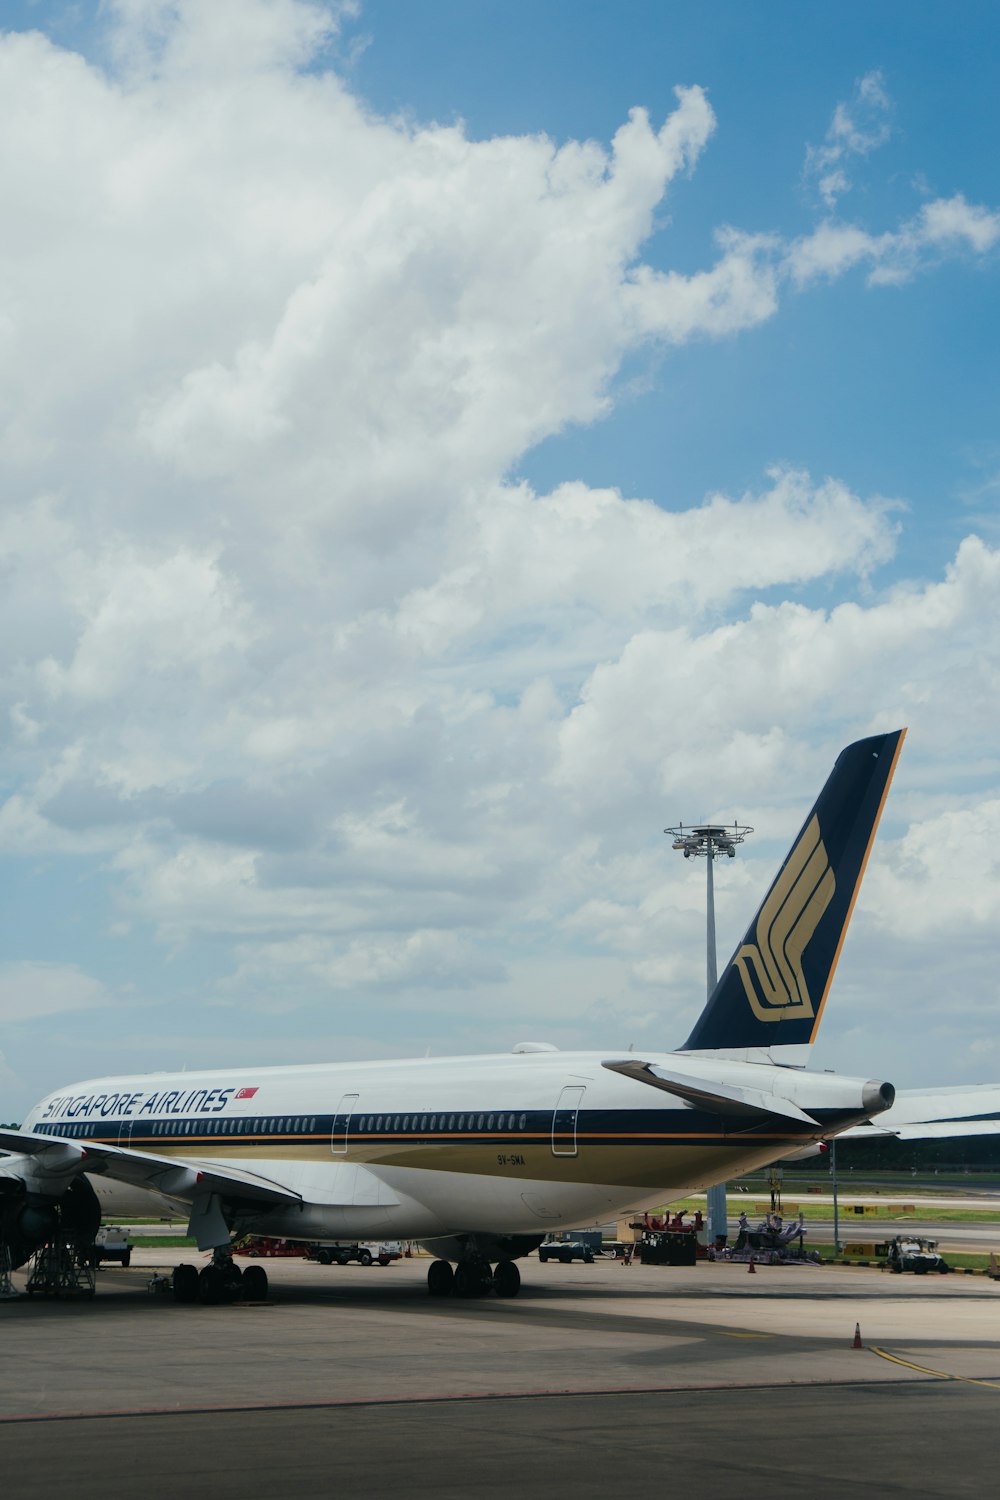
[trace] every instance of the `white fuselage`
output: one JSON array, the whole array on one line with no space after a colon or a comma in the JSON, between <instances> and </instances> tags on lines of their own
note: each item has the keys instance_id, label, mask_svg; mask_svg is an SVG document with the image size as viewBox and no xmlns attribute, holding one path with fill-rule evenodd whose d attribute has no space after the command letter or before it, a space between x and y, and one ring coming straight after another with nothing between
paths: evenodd
<instances>
[{"instance_id":1,"label":"white fuselage","mask_svg":"<svg viewBox=\"0 0 1000 1500\"><path fill-rule=\"evenodd\" d=\"M652 1060L673 1070L793 1101L816 1122L783 1117L727 1118L657 1087L608 1070L600 1053L531 1052L508 1055L150 1075L93 1080L60 1089L32 1109L23 1129L66 1140L120 1147L170 1166L212 1168L279 1186L300 1196L296 1204L240 1209L240 1227L305 1239L385 1237L423 1239L462 1233L540 1234L553 1227L597 1222L685 1195L772 1160L864 1118L863 1081L767 1065L664 1053ZM153 1173L146 1184L189 1208L192 1194L173 1191L168 1169L160 1185ZM105 1169L109 1179L117 1175L114 1157Z\"/></svg>"}]
</instances>

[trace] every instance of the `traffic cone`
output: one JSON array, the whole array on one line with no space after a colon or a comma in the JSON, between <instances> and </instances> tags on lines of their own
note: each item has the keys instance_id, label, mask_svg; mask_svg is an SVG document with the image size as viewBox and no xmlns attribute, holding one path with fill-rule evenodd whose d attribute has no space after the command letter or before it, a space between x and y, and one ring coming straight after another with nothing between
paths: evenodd
<instances>
[{"instance_id":1,"label":"traffic cone","mask_svg":"<svg viewBox=\"0 0 1000 1500\"><path fill-rule=\"evenodd\" d=\"M748 1274L756 1274L754 1260L752 1256L751 1257L748 1264Z\"/></svg>"},{"instance_id":2,"label":"traffic cone","mask_svg":"<svg viewBox=\"0 0 1000 1500\"><path fill-rule=\"evenodd\" d=\"M856 1323L854 1338L852 1348L856 1350L860 1350L864 1348L861 1338L860 1331L860 1327L859 1323Z\"/></svg>"}]
</instances>

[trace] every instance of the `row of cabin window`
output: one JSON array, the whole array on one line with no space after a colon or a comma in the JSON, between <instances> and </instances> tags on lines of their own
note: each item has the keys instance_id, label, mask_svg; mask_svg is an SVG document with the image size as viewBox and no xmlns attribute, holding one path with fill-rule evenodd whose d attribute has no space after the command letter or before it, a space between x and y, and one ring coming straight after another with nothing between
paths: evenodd
<instances>
[{"instance_id":1,"label":"row of cabin window","mask_svg":"<svg viewBox=\"0 0 1000 1500\"><path fill-rule=\"evenodd\" d=\"M255 1136L263 1134L316 1133L316 1118L299 1117L279 1120L271 1123L259 1118L208 1119L204 1120L179 1119L131 1122L133 1135L151 1134L156 1135L224 1135L245 1134ZM58 1133L70 1136L91 1136L100 1132L103 1123L98 1121L71 1122Z\"/></svg>"},{"instance_id":2,"label":"row of cabin window","mask_svg":"<svg viewBox=\"0 0 1000 1500\"><path fill-rule=\"evenodd\" d=\"M154 1135L213 1135L316 1134L316 1118L296 1117L270 1123L260 1118L237 1118L224 1119L132 1121L132 1131L141 1134L144 1130ZM501 1113L473 1115L369 1116L360 1118L356 1127L357 1133L377 1133L390 1130L394 1133L416 1131L422 1132L479 1130L526 1130L527 1114ZM94 1134L101 1121L70 1122L62 1133L71 1136L88 1136Z\"/></svg>"},{"instance_id":3,"label":"row of cabin window","mask_svg":"<svg viewBox=\"0 0 1000 1500\"><path fill-rule=\"evenodd\" d=\"M377 1133L387 1131L408 1133L411 1129L421 1132L452 1131L479 1130L525 1130L527 1125L527 1115L523 1113L519 1116L504 1113L492 1114L461 1115L376 1116L361 1117L356 1128L359 1133Z\"/></svg>"},{"instance_id":4,"label":"row of cabin window","mask_svg":"<svg viewBox=\"0 0 1000 1500\"><path fill-rule=\"evenodd\" d=\"M153 1125L153 1134L247 1134L251 1136L297 1134L315 1134L317 1122L315 1117L298 1117L282 1118L274 1122L259 1118L237 1118L228 1119L213 1119L190 1122L176 1121L156 1121Z\"/></svg>"}]
</instances>

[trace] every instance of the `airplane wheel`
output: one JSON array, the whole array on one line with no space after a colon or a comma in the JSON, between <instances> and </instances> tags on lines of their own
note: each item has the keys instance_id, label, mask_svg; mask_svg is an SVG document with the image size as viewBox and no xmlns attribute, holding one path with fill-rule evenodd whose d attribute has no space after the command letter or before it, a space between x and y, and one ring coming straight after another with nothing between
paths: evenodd
<instances>
[{"instance_id":1,"label":"airplane wheel","mask_svg":"<svg viewBox=\"0 0 1000 1500\"><path fill-rule=\"evenodd\" d=\"M493 1288L498 1297L515 1297L520 1290L521 1282L519 1271L515 1263L506 1259L498 1263L493 1275Z\"/></svg>"},{"instance_id":2,"label":"airplane wheel","mask_svg":"<svg viewBox=\"0 0 1000 1500\"><path fill-rule=\"evenodd\" d=\"M488 1262L471 1259L459 1263L455 1272L455 1294L460 1297L471 1298L487 1295L493 1288L493 1276Z\"/></svg>"},{"instance_id":3,"label":"airplane wheel","mask_svg":"<svg viewBox=\"0 0 1000 1500\"><path fill-rule=\"evenodd\" d=\"M265 1301L268 1294L268 1279L266 1271L261 1266L250 1266L243 1271L242 1280L242 1297L244 1301Z\"/></svg>"},{"instance_id":4,"label":"airplane wheel","mask_svg":"<svg viewBox=\"0 0 1000 1500\"><path fill-rule=\"evenodd\" d=\"M447 1296L452 1294L455 1289L455 1274L450 1263L443 1260L435 1260L428 1269L428 1291L431 1296Z\"/></svg>"},{"instance_id":5,"label":"airplane wheel","mask_svg":"<svg viewBox=\"0 0 1000 1500\"><path fill-rule=\"evenodd\" d=\"M241 1299L244 1294L243 1272L229 1257L214 1260L201 1271L198 1277L198 1298L205 1305L216 1305L233 1302Z\"/></svg>"},{"instance_id":6,"label":"airplane wheel","mask_svg":"<svg viewBox=\"0 0 1000 1500\"><path fill-rule=\"evenodd\" d=\"M173 1296L175 1301L183 1303L192 1303L198 1300L199 1286L199 1277L197 1268L193 1265L181 1264L174 1268L172 1279Z\"/></svg>"},{"instance_id":7,"label":"airplane wheel","mask_svg":"<svg viewBox=\"0 0 1000 1500\"><path fill-rule=\"evenodd\" d=\"M203 1305L210 1306L217 1305L223 1301L224 1295L224 1287L223 1278L218 1268L214 1265L208 1265L202 1269L198 1276L198 1298Z\"/></svg>"}]
</instances>

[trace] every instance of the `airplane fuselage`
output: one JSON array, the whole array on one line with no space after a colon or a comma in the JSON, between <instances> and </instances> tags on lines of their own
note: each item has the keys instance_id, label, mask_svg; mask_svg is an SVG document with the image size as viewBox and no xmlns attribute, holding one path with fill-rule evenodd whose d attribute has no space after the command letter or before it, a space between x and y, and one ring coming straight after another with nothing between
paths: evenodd
<instances>
[{"instance_id":1,"label":"airplane fuselage","mask_svg":"<svg viewBox=\"0 0 1000 1500\"><path fill-rule=\"evenodd\" d=\"M382 1237L424 1239L461 1233L543 1234L550 1228L601 1221L676 1198L768 1162L865 1117L867 1082L800 1070L666 1053L650 1060L673 1071L773 1094L777 1103L793 1101L812 1119L727 1117L605 1067L606 1054L545 1051L493 1056L262 1068L97 1079L60 1089L31 1111L24 1130L83 1145L115 1147L192 1169L216 1168L295 1193L299 1201L241 1210L240 1224L265 1232L303 1238ZM145 1185L171 1200L170 1170ZM189 1207L188 1190L175 1198Z\"/></svg>"}]
</instances>

